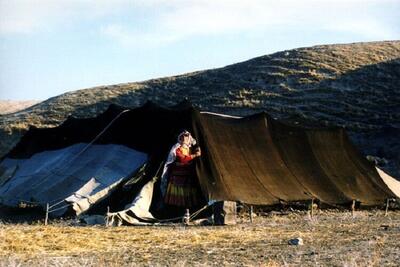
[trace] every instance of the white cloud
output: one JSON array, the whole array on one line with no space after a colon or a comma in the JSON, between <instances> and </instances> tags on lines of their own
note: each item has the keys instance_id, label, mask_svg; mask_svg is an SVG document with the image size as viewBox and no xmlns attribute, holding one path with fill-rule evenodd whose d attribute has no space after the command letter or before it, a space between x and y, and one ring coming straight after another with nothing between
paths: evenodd
<instances>
[{"instance_id":1,"label":"white cloud","mask_svg":"<svg viewBox=\"0 0 400 267\"><path fill-rule=\"evenodd\" d=\"M106 16L117 13L130 2L126 0L115 0L111 1L103 0L0 0L0 34L21 33L32 33L58 29L61 25L76 24L83 20L92 19Z\"/></svg>"},{"instance_id":2,"label":"white cloud","mask_svg":"<svg viewBox=\"0 0 400 267\"><path fill-rule=\"evenodd\" d=\"M371 38L381 39L388 38L394 39L399 33L394 26L381 21L382 17L378 16L374 13L374 8L379 5L392 4L399 4L394 0L305 0L301 1L287 0L278 1L254 0L140 0L133 1L123 0L110 1L106 0L39 0L35 1L23 0L0 0L0 33L28 33L44 31L51 29L56 31L64 25L77 25L85 20L95 20L102 35L126 46L134 45L140 43L145 45L170 43L196 36L218 35L230 33L253 32L265 32L269 29L292 27L301 30L306 30L310 28L332 31L338 33L355 33ZM125 20L114 19L124 15Z\"/></svg>"},{"instance_id":3,"label":"white cloud","mask_svg":"<svg viewBox=\"0 0 400 267\"><path fill-rule=\"evenodd\" d=\"M324 25L324 29L335 32L344 32L365 37L365 38L370 39L383 40L396 39L400 37L399 32L396 33L392 28L377 21L373 20L355 20L349 19L347 20L334 22L331 24Z\"/></svg>"},{"instance_id":4,"label":"white cloud","mask_svg":"<svg viewBox=\"0 0 400 267\"><path fill-rule=\"evenodd\" d=\"M103 35L115 40L125 47L157 45L161 43L164 44L170 43L178 40L178 38L172 34L167 33L155 32L134 32L120 24L109 24L109 25L102 27L100 31Z\"/></svg>"},{"instance_id":5,"label":"white cloud","mask_svg":"<svg viewBox=\"0 0 400 267\"><path fill-rule=\"evenodd\" d=\"M44 26L44 21L46 16L49 17L48 12L45 7L39 9L34 6L32 1L30 5L27 1L10 1L2 0L0 3L0 33L27 33L35 31Z\"/></svg>"},{"instance_id":6,"label":"white cloud","mask_svg":"<svg viewBox=\"0 0 400 267\"><path fill-rule=\"evenodd\" d=\"M160 12L153 19L151 26L144 31L132 25L119 25L118 35L113 32L101 31L107 36L125 45L134 43L126 40L140 40L146 45L154 43L162 44L185 39L195 36L204 36L246 32L265 34L270 29L291 28L299 31L318 30L342 34L356 34L365 38L380 39L394 38L400 33L395 31L393 26L381 22L382 17L376 16L374 7L388 3L396 3L392 1L330 0L319 1L315 0L297 1L275 1L253 0L246 1L230 0L211 1L203 0L196 1L152 1L152 6L147 6ZM163 10L159 7L168 5L168 9ZM111 27L117 27L114 23Z\"/></svg>"},{"instance_id":7,"label":"white cloud","mask_svg":"<svg viewBox=\"0 0 400 267\"><path fill-rule=\"evenodd\" d=\"M161 1L154 0L147 8L152 8L157 15L153 17L149 27L144 31L133 25L121 24L113 23L102 27L101 32L102 34L119 42L124 45L135 44L140 40L142 44L148 45L155 44L164 44L189 38L193 36L199 36L216 35L230 33L239 33L243 31L254 31L285 24L295 23L294 17L287 16L293 13L287 5L289 3L278 5L271 3L267 3L261 0L241 1L233 0L229 1L225 0L215 1L202 0L192 1ZM285 17L283 13L287 14Z\"/></svg>"}]
</instances>

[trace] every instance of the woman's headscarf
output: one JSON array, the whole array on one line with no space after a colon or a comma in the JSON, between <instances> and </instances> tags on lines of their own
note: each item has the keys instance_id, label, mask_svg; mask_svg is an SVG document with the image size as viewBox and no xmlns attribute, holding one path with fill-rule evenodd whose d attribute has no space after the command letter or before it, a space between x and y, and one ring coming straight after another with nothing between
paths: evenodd
<instances>
[{"instance_id":1,"label":"woman's headscarf","mask_svg":"<svg viewBox=\"0 0 400 267\"><path fill-rule=\"evenodd\" d=\"M189 131L185 130L179 134L177 140L178 143L180 144L183 137L184 136L189 136L189 147L194 146L196 143L196 141L192 136Z\"/></svg>"}]
</instances>

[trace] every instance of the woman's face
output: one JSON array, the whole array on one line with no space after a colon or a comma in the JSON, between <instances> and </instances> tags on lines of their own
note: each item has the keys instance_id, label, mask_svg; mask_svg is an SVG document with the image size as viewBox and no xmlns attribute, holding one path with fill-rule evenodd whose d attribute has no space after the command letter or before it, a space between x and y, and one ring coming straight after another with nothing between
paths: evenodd
<instances>
[{"instance_id":1,"label":"woman's face","mask_svg":"<svg viewBox=\"0 0 400 267\"><path fill-rule=\"evenodd\" d=\"M182 144L184 144L189 145L190 139L189 135L183 135L182 138Z\"/></svg>"}]
</instances>

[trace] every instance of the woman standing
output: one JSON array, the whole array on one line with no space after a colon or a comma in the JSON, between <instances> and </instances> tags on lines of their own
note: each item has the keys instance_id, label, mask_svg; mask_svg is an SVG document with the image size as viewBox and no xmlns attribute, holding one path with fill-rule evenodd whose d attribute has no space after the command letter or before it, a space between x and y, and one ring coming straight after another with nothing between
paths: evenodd
<instances>
[{"instance_id":1,"label":"woman standing","mask_svg":"<svg viewBox=\"0 0 400 267\"><path fill-rule=\"evenodd\" d=\"M202 155L199 147L194 151L194 146L196 142L188 131L185 131L178 135L178 143L172 147L167 160L166 167L164 171L168 179L164 201L166 204L180 207L190 208L199 204L199 192L196 181L196 176L194 163L194 159Z\"/></svg>"}]
</instances>

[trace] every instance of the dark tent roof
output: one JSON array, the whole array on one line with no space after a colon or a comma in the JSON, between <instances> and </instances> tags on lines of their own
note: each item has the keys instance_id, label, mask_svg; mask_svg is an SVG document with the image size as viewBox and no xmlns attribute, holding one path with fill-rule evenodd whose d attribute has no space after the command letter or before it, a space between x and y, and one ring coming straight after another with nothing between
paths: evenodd
<instances>
[{"instance_id":1,"label":"dark tent roof","mask_svg":"<svg viewBox=\"0 0 400 267\"><path fill-rule=\"evenodd\" d=\"M223 200L235 200L253 204L274 204L283 201L297 201L311 199L318 199L324 202L334 204L346 203L356 200L366 205L380 204L387 198L396 197L381 178L373 165L365 159L352 145L343 129L307 129L297 126L291 126L273 119L265 113L261 113L238 119L202 113L187 103L168 108L161 107L149 102L143 106L129 111L117 106L111 105L107 111L95 118L85 119L70 118L58 127L47 129L30 129L16 146L6 157L13 158L27 158L38 152L61 148L78 143L88 143L96 139L95 144L121 144L150 155L157 166L165 159L169 149L176 141L177 134L184 129L192 131L204 153L197 163L197 171L199 182L205 196L210 199ZM107 125L108 129L98 137Z\"/></svg>"},{"instance_id":2,"label":"dark tent roof","mask_svg":"<svg viewBox=\"0 0 400 267\"><path fill-rule=\"evenodd\" d=\"M43 151L58 149L78 143L88 143L92 141L108 126L107 130L102 133L95 142L97 144L121 144L142 152L153 154L160 151L164 152L169 149L170 144L175 143L177 134L183 129L191 127L191 115L194 108L183 103L173 107L167 108L160 107L149 101L141 107L133 109L128 109L115 105L110 105L105 112L94 118L89 118L81 119L70 117L63 123L59 126L54 128L37 128L33 127L25 134L17 145L4 157L19 158L26 158Z\"/></svg>"}]
</instances>

